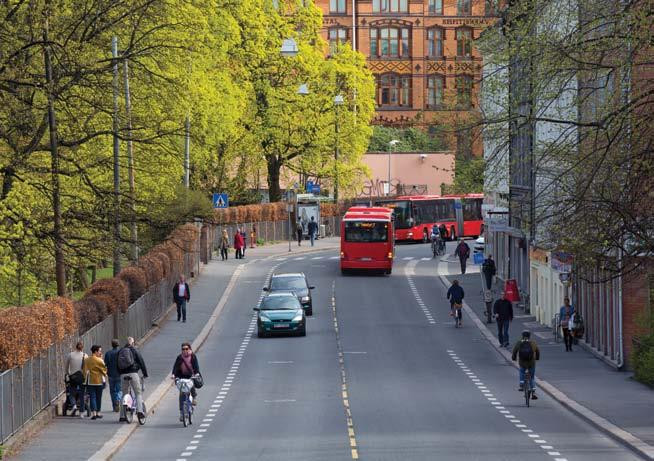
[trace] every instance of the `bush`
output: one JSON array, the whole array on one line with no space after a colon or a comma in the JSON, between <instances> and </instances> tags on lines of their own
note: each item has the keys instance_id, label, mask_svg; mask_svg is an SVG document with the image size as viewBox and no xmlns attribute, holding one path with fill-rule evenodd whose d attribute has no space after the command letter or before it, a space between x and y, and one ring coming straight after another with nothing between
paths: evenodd
<instances>
[{"instance_id":1,"label":"bush","mask_svg":"<svg viewBox=\"0 0 654 461\"><path fill-rule=\"evenodd\" d=\"M79 328L79 333L82 334L104 319L103 310L106 315L106 308L103 302L102 302L93 296L88 296L83 299L75 302L73 306Z\"/></svg>"},{"instance_id":2,"label":"bush","mask_svg":"<svg viewBox=\"0 0 654 461\"><path fill-rule=\"evenodd\" d=\"M100 280L91 286L87 292L87 295L95 295L96 297L100 297L107 303L106 305L108 312L112 314L119 311L121 312L125 312L129 306L129 291L126 284L121 280L117 278L112 278L110 279L104 279Z\"/></svg>"},{"instance_id":3,"label":"bush","mask_svg":"<svg viewBox=\"0 0 654 461\"><path fill-rule=\"evenodd\" d=\"M11 307L0 310L0 330L2 333L0 336L0 370L6 370L25 363L31 357L31 351L28 345L31 344L32 338L38 334L34 330L28 309L21 307Z\"/></svg>"},{"instance_id":4,"label":"bush","mask_svg":"<svg viewBox=\"0 0 654 461\"><path fill-rule=\"evenodd\" d=\"M128 288L130 305L134 303L138 299L145 294L147 287L147 281L145 271L139 267L135 266L130 266L121 271L117 277L127 284Z\"/></svg>"},{"instance_id":5,"label":"bush","mask_svg":"<svg viewBox=\"0 0 654 461\"><path fill-rule=\"evenodd\" d=\"M640 345L636 347L632 355L635 375L634 374L635 379L651 387L654 387L654 334L641 337Z\"/></svg>"}]
</instances>

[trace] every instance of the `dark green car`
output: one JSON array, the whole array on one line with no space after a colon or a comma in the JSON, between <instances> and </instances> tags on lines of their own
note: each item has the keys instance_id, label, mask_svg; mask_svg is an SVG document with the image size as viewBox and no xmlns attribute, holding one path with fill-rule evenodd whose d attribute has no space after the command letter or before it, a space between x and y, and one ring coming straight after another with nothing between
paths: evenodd
<instances>
[{"instance_id":1,"label":"dark green car","mask_svg":"<svg viewBox=\"0 0 654 461\"><path fill-rule=\"evenodd\" d=\"M258 337L263 337L278 334L292 334L300 336L306 336L306 319L304 310L297 297L293 292L276 292L270 294L263 299L260 307L254 308L258 313L257 323L258 329Z\"/></svg>"}]
</instances>

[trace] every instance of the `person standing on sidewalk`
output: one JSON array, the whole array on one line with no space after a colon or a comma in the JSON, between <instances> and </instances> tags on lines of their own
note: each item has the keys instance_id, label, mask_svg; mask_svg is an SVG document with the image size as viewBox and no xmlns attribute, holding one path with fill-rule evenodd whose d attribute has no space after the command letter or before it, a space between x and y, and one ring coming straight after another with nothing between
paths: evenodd
<instances>
[{"instance_id":1,"label":"person standing on sidewalk","mask_svg":"<svg viewBox=\"0 0 654 461\"><path fill-rule=\"evenodd\" d=\"M575 311L573 306L571 306L569 297L564 297L564 305L560 309L559 315L559 319L560 325L562 329L565 346L567 351L572 351L573 337L572 333L570 330L570 321L573 317Z\"/></svg>"},{"instance_id":2,"label":"person standing on sidewalk","mask_svg":"<svg viewBox=\"0 0 654 461\"><path fill-rule=\"evenodd\" d=\"M308 224L308 231L310 238L311 245L313 248L314 244L314 241L317 235L318 229L318 225L315 221L315 220L314 216L311 216L310 221Z\"/></svg>"},{"instance_id":3,"label":"person standing on sidewalk","mask_svg":"<svg viewBox=\"0 0 654 461\"><path fill-rule=\"evenodd\" d=\"M244 258L246 249L247 247L247 234L245 226L243 226L241 230L242 243L241 256L243 258Z\"/></svg>"},{"instance_id":4,"label":"person standing on sidewalk","mask_svg":"<svg viewBox=\"0 0 654 461\"><path fill-rule=\"evenodd\" d=\"M234 235L234 241L235 255L236 259L242 259L243 257L242 249L244 244L243 237L241 234L240 226L236 231Z\"/></svg>"},{"instance_id":5,"label":"person standing on sidewalk","mask_svg":"<svg viewBox=\"0 0 654 461\"><path fill-rule=\"evenodd\" d=\"M486 285L486 289L490 290L492 287L493 278L496 274L496 267L492 255L489 254L482 264L482 271Z\"/></svg>"},{"instance_id":6,"label":"person standing on sidewalk","mask_svg":"<svg viewBox=\"0 0 654 461\"><path fill-rule=\"evenodd\" d=\"M521 339L516 342L513 348L512 355L512 360L515 361L517 357L520 369L519 374L519 390L521 393L524 389L525 381L525 372L528 368L530 372L530 381L528 384L532 392L532 400L536 400L537 398L535 391L535 369L536 361L540 359L540 354L538 346L535 341L530 339L531 331L523 330Z\"/></svg>"},{"instance_id":7,"label":"person standing on sidewalk","mask_svg":"<svg viewBox=\"0 0 654 461\"><path fill-rule=\"evenodd\" d=\"M134 392L136 403L138 416L143 417L143 394L142 380L139 371L142 373L143 380L148 377L147 369L143 357L134 345L134 338L128 336L126 345L118 352L117 363L118 369L121 375L121 390L124 395L128 394L131 388ZM121 405L119 422L123 422L127 421L125 408Z\"/></svg>"},{"instance_id":8,"label":"person standing on sidewalk","mask_svg":"<svg viewBox=\"0 0 654 461\"><path fill-rule=\"evenodd\" d=\"M298 219L296 226L296 232L298 244L298 246L301 246L301 243L303 235L303 227L301 221Z\"/></svg>"},{"instance_id":9,"label":"person standing on sidewalk","mask_svg":"<svg viewBox=\"0 0 654 461\"><path fill-rule=\"evenodd\" d=\"M186 322L186 318L187 302L190 301L190 290L189 285L185 281L184 275L180 275L178 283L175 284L173 288L173 295L177 308L177 321L183 320L183 324Z\"/></svg>"},{"instance_id":10,"label":"person standing on sidewalk","mask_svg":"<svg viewBox=\"0 0 654 461\"><path fill-rule=\"evenodd\" d=\"M70 387L69 398L69 406L72 410L71 415L74 415L79 407L79 417L82 418L85 410L84 391L85 393L84 382L84 375L82 371L84 362L88 358L87 354L83 352L83 342L80 341L76 343L75 350L70 352L66 359L65 366L65 376L68 378Z\"/></svg>"},{"instance_id":11,"label":"person standing on sidewalk","mask_svg":"<svg viewBox=\"0 0 654 461\"><path fill-rule=\"evenodd\" d=\"M228 250L230 246L229 243L229 239L228 234L226 229L223 229L219 244L219 248L221 257L223 261L228 259Z\"/></svg>"},{"instance_id":12,"label":"person standing on sidewalk","mask_svg":"<svg viewBox=\"0 0 654 461\"><path fill-rule=\"evenodd\" d=\"M470 248L464 240L460 239L459 243L456 248L455 252L455 256L459 257L461 268L461 273L465 275L466 269L467 259L469 258L470 252Z\"/></svg>"},{"instance_id":13,"label":"person standing on sidewalk","mask_svg":"<svg viewBox=\"0 0 654 461\"><path fill-rule=\"evenodd\" d=\"M504 347L509 347L509 328L510 324L513 319L513 310L511 301L507 300L504 290L502 291L501 298L496 301L493 307L493 312L497 322L499 346Z\"/></svg>"},{"instance_id":14,"label":"person standing on sidewalk","mask_svg":"<svg viewBox=\"0 0 654 461\"><path fill-rule=\"evenodd\" d=\"M109 384L109 390L112 403L113 411L118 413L120 404L122 398L120 378L120 374L117 367L117 357L119 350L119 339L112 339L111 343L112 349L106 352L104 356L104 362L107 368L107 372Z\"/></svg>"},{"instance_id":15,"label":"person standing on sidewalk","mask_svg":"<svg viewBox=\"0 0 654 461\"><path fill-rule=\"evenodd\" d=\"M83 371L85 378L85 383L90 396L91 415L91 419L94 420L102 418L101 411L102 394L107 380L107 368L102 358L102 347L94 344L91 348L91 356L84 361Z\"/></svg>"}]
</instances>

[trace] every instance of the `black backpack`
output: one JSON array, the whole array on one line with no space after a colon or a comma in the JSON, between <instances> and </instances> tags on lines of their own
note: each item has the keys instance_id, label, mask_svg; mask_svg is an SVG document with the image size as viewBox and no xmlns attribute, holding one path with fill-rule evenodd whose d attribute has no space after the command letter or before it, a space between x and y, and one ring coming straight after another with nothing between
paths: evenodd
<instances>
[{"instance_id":1,"label":"black backpack","mask_svg":"<svg viewBox=\"0 0 654 461\"><path fill-rule=\"evenodd\" d=\"M123 372L129 370L134 366L135 362L134 353L130 347L123 347L119 352L117 358L117 367L120 372Z\"/></svg>"},{"instance_id":2,"label":"black backpack","mask_svg":"<svg viewBox=\"0 0 654 461\"><path fill-rule=\"evenodd\" d=\"M533 360L534 354L533 348L530 341L523 340L520 344L518 354L520 361L524 362L528 362Z\"/></svg>"}]
</instances>

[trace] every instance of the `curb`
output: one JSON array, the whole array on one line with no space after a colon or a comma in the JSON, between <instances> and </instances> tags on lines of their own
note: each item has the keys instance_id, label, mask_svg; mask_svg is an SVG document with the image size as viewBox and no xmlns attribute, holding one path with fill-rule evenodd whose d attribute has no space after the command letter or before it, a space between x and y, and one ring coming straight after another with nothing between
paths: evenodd
<instances>
[{"instance_id":1,"label":"curb","mask_svg":"<svg viewBox=\"0 0 654 461\"><path fill-rule=\"evenodd\" d=\"M547 394L566 408L618 442L622 444L640 456L647 460L654 461L654 447L648 444L637 437L612 423L576 401L568 397L555 386L540 378L538 378L538 386ZM512 360L511 355L507 350L499 347L496 343L496 338L489 330L473 309L472 310L464 300L463 305L463 309L475 324L482 334L502 357L512 366L516 369L519 369L518 365ZM440 280L447 289L449 286L449 282L445 276L439 275Z\"/></svg>"}]
</instances>

